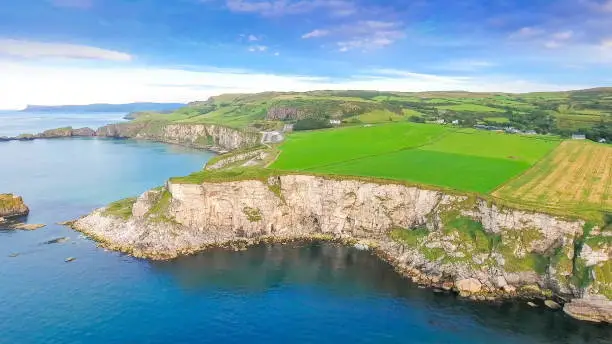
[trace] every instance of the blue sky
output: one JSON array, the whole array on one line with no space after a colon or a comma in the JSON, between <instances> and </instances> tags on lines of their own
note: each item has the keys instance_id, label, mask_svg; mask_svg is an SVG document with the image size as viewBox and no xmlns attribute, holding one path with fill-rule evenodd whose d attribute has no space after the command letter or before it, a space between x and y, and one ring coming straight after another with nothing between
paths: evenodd
<instances>
[{"instance_id":1,"label":"blue sky","mask_svg":"<svg viewBox=\"0 0 612 344\"><path fill-rule=\"evenodd\" d=\"M487 1L465 0L445 1L437 0L104 0L5 0L0 12L0 86L9 96L0 98L0 108L13 108L35 103L42 104L143 101L191 101L226 92L243 92L356 88L407 91L434 90L506 91L511 92L570 89L612 84L612 0L491 0Z\"/></svg>"}]
</instances>

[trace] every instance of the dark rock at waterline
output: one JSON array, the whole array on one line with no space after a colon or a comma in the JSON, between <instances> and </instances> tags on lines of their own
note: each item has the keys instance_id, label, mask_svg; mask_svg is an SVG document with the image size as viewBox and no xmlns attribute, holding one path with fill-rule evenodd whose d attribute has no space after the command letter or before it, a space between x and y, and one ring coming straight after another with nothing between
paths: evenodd
<instances>
[{"instance_id":1,"label":"dark rock at waterline","mask_svg":"<svg viewBox=\"0 0 612 344\"><path fill-rule=\"evenodd\" d=\"M67 237L59 237L61 238L57 238L43 242L42 244L48 245L49 244L54 244L66 242L70 239Z\"/></svg>"}]
</instances>

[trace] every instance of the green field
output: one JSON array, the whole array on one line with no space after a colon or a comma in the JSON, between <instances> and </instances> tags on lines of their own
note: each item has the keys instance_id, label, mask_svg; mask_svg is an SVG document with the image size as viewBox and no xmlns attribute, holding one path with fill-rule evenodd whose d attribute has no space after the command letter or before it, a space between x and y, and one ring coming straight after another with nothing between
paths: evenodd
<instances>
[{"instance_id":1,"label":"green field","mask_svg":"<svg viewBox=\"0 0 612 344\"><path fill-rule=\"evenodd\" d=\"M488 193L511 178L525 171L557 146L561 140L554 138L548 139L472 130L458 129L442 126L406 123L366 127L356 127L343 129L296 133L290 136L286 142L280 146L281 154L271 168L282 170L300 171L393 179L445 187L463 191L470 191Z\"/></svg>"},{"instance_id":2,"label":"green field","mask_svg":"<svg viewBox=\"0 0 612 344\"><path fill-rule=\"evenodd\" d=\"M388 110L376 110L351 118L356 118L360 121L364 123L382 123L387 122L400 121L405 120L404 116L395 113Z\"/></svg>"},{"instance_id":3,"label":"green field","mask_svg":"<svg viewBox=\"0 0 612 344\"><path fill-rule=\"evenodd\" d=\"M271 167L286 170L303 170L349 160L387 153L425 144L432 141L449 132L449 129L443 126L406 123L397 123L367 127L363 126L295 133L289 136L286 142L279 148L282 152L279 158Z\"/></svg>"}]
</instances>

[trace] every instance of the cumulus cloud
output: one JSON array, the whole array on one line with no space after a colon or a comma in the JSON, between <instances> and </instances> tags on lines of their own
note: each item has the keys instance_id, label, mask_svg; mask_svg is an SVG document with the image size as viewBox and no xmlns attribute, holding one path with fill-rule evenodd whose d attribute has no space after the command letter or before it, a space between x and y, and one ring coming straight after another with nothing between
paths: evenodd
<instances>
[{"instance_id":1,"label":"cumulus cloud","mask_svg":"<svg viewBox=\"0 0 612 344\"><path fill-rule=\"evenodd\" d=\"M532 91L547 91L584 88L591 85L554 85L509 78L495 77L481 77L447 76L417 73L410 71L387 69L370 70L349 78L336 79L325 77L298 75L283 75L240 70L229 70L214 68L198 71L169 68L147 68L135 66L129 66L105 68L70 64L44 64L34 61L26 62L4 61L0 60L0 69L3 73L0 83L3 95L0 99L0 108L21 108L28 104L41 104L54 105L65 104L122 103L139 101L186 102L205 99L210 96L222 93L233 93L275 91L304 91L326 89L337 90L352 89L396 91L416 91L449 90L523 92Z\"/></svg>"},{"instance_id":2,"label":"cumulus cloud","mask_svg":"<svg viewBox=\"0 0 612 344\"><path fill-rule=\"evenodd\" d=\"M226 0L227 7L232 11L237 12L254 13L266 16L277 16L292 15L306 13L318 10L324 10L333 15L340 16L346 16L354 13L358 10L353 2L345 0Z\"/></svg>"},{"instance_id":3,"label":"cumulus cloud","mask_svg":"<svg viewBox=\"0 0 612 344\"><path fill-rule=\"evenodd\" d=\"M6 55L28 59L35 58L60 58L83 59L99 60L120 61L131 61L133 57L129 54L117 51L109 50L91 46L60 43L52 43L31 41L10 39L0 39L0 55Z\"/></svg>"}]
</instances>

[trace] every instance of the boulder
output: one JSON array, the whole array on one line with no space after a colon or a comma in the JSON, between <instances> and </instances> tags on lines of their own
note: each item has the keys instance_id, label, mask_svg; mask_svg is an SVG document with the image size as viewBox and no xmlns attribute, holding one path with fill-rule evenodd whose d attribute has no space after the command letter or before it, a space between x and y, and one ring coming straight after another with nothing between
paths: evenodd
<instances>
[{"instance_id":1,"label":"boulder","mask_svg":"<svg viewBox=\"0 0 612 344\"><path fill-rule=\"evenodd\" d=\"M555 310L561 309L561 305L560 305L556 302L548 299L544 301L544 304L549 308Z\"/></svg>"},{"instance_id":2,"label":"boulder","mask_svg":"<svg viewBox=\"0 0 612 344\"><path fill-rule=\"evenodd\" d=\"M481 291L482 287L482 285L480 281L476 279L472 278L470 278L466 279L460 280L455 283L456 288L461 292L473 293L477 293Z\"/></svg>"},{"instance_id":3,"label":"boulder","mask_svg":"<svg viewBox=\"0 0 612 344\"><path fill-rule=\"evenodd\" d=\"M13 229L24 230L28 230L30 231L39 229L44 227L47 225L41 224L32 224L19 223L9 226Z\"/></svg>"},{"instance_id":4,"label":"boulder","mask_svg":"<svg viewBox=\"0 0 612 344\"><path fill-rule=\"evenodd\" d=\"M581 320L599 323L603 322L612 323L612 301L603 296L599 295L580 299L575 299L564 305L563 310L566 314L575 318Z\"/></svg>"}]
</instances>

